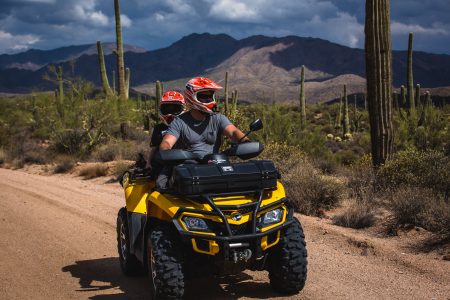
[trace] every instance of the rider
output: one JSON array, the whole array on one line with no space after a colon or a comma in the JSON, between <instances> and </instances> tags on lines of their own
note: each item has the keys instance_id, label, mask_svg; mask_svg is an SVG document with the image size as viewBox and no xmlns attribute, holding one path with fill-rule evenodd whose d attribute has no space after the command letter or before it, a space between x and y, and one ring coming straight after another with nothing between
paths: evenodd
<instances>
[{"instance_id":1,"label":"rider","mask_svg":"<svg viewBox=\"0 0 450 300\"><path fill-rule=\"evenodd\" d=\"M150 145L150 154L147 167L149 167L153 170L151 172L152 176L159 174L163 166L155 157L156 152L157 152L162 140L168 129L171 122L180 114L185 111L185 100L182 94L178 92L174 91L167 91L162 97L159 107L159 112L161 123L157 124L154 128L152 134Z\"/></svg>"},{"instance_id":2,"label":"rider","mask_svg":"<svg viewBox=\"0 0 450 300\"><path fill-rule=\"evenodd\" d=\"M182 148L196 154L201 158L208 154L217 153L219 150L222 134L228 137L235 142L244 142L248 140L242 131L232 124L226 116L215 112L216 103L216 92L223 88L210 79L203 77L197 77L188 81L184 92L187 106L191 109L189 111L180 115L170 124L169 128L164 136L159 148L161 150L167 150L172 149L177 142L181 142ZM163 171L157 181L157 187L165 189L170 172Z\"/></svg>"}]
</instances>

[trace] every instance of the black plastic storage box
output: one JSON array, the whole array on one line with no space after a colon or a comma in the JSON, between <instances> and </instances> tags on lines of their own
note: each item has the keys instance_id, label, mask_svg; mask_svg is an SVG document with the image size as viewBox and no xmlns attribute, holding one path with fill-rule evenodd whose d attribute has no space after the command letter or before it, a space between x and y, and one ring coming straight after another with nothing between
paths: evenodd
<instances>
[{"instance_id":1,"label":"black plastic storage box","mask_svg":"<svg viewBox=\"0 0 450 300\"><path fill-rule=\"evenodd\" d=\"M279 175L272 161L264 160L255 160L241 163L231 164L182 164L174 168L173 177L174 180L172 188L174 192L183 195L195 195L212 193L216 194L221 193L258 190L275 189Z\"/></svg>"}]
</instances>

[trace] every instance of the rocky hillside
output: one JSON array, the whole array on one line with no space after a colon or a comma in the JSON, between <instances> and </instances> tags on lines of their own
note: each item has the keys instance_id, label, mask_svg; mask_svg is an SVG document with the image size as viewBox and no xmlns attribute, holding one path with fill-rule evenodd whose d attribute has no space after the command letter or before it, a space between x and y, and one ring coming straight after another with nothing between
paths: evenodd
<instances>
[{"instance_id":1,"label":"rocky hillside","mask_svg":"<svg viewBox=\"0 0 450 300\"><path fill-rule=\"evenodd\" d=\"M308 102L325 101L339 96L343 84L347 84L349 93L363 92L365 88L364 50L342 46L322 39L291 36L279 38L260 36L254 36L239 40L224 34L212 35L206 34L192 34L183 38L166 48L145 52L127 52L125 56L126 65L131 69L131 84L137 91L152 93L153 81L160 80L165 82L165 88L182 88L187 78L199 75L205 75L219 81L223 80L225 72L229 72L230 87L239 90L240 98L244 100L269 102L274 101L295 101L298 97L299 70L301 65L306 65L306 85ZM415 82L420 83L422 87L429 88L450 86L450 55L439 55L420 52L414 52L414 72ZM54 88L51 83L41 80L47 69L45 66L37 70L16 68L3 69L0 73L0 92L25 92L35 89L45 90ZM80 48L77 53L83 53L76 59L74 74L99 84L98 66L95 51L90 53ZM398 86L406 82L406 51L393 51L394 84ZM110 53L105 59L109 75L115 67L115 57ZM64 69L68 71L73 69L68 62L63 62ZM16 62L24 64L26 60ZM51 63L59 62L64 59L60 59Z\"/></svg>"}]
</instances>

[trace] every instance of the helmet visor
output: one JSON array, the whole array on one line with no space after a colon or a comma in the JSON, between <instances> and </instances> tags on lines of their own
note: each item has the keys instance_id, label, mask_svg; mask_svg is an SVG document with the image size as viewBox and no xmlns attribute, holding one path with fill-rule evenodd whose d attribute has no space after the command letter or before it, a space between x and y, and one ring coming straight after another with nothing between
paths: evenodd
<instances>
[{"instance_id":1,"label":"helmet visor","mask_svg":"<svg viewBox=\"0 0 450 300\"><path fill-rule=\"evenodd\" d=\"M215 101L215 91L201 91L199 92L198 92L196 96L197 96L197 100L202 103L209 103Z\"/></svg>"},{"instance_id":2,"label":"helmet visor","mask_svg":"<svg viewBox=\"0 0 450 300\"><path fill-rule=\"evenodd\" d=\"M183 112L183 106L179 104L162 104L160 108L160 111L162 115L178 115Z\"/></svg>"}]
</instances>

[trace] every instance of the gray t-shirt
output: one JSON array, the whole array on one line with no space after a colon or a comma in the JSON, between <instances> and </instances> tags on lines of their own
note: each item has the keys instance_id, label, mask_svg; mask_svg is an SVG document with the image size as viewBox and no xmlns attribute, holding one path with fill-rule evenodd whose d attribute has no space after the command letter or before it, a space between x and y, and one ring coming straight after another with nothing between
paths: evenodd
<instances>
[{"instance_id":1,"label":"gray t-shirt","mask_svg":"<svg viewBox=\"0 0 450 300\"><path fill-rule=\"evenodd\" d=\"M211 115L209 115L202 121L195 120L189 112L187 112L180 115L172 121L166 133L175 136L181 143L183 149L198 154L202 159L206 154L217 153L219 150L223 131L231 123L227 117L219 113Z\"/></svg>"}]
</instances>

